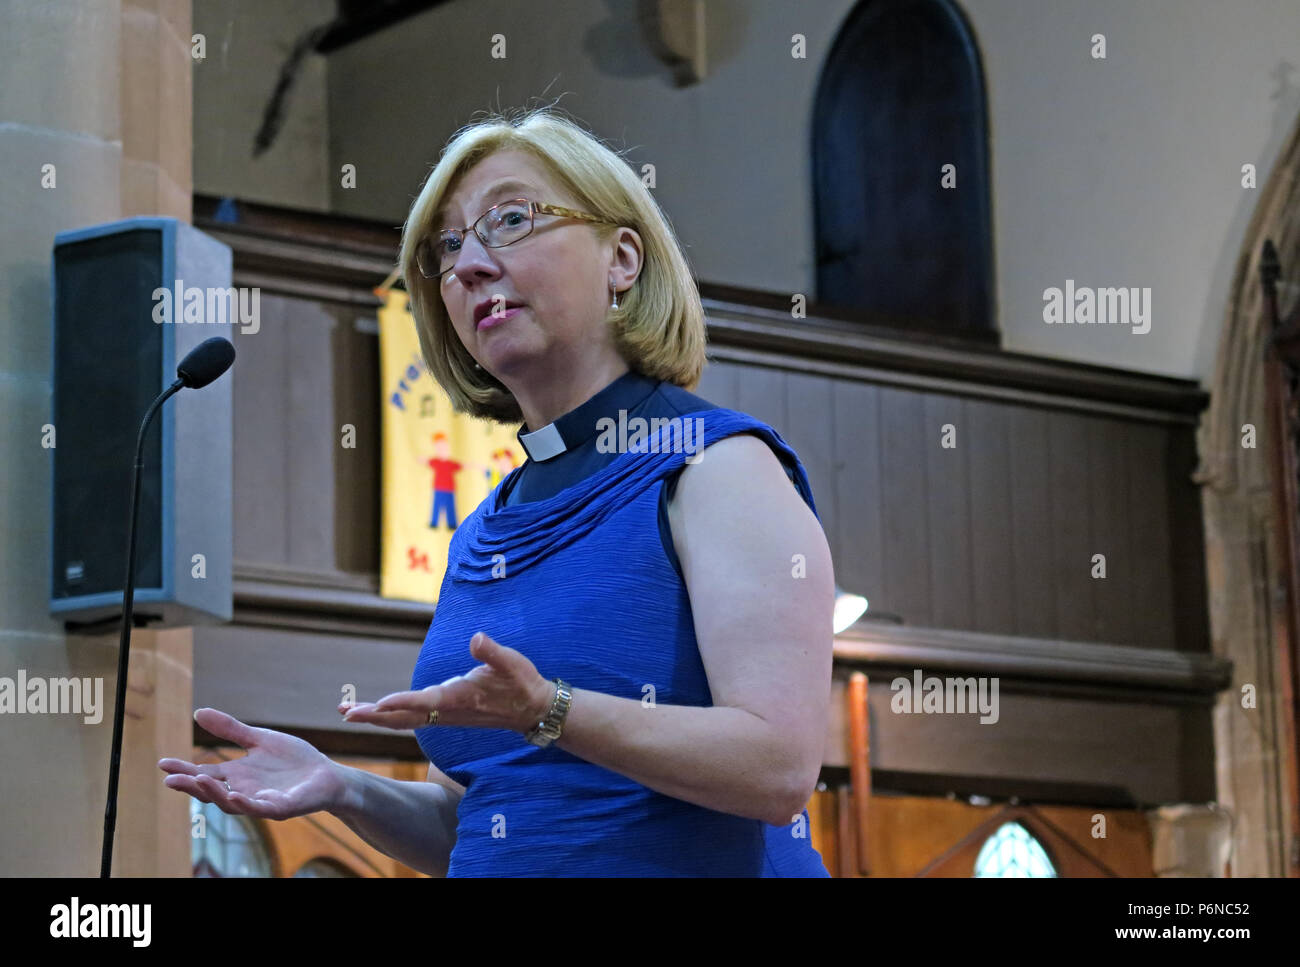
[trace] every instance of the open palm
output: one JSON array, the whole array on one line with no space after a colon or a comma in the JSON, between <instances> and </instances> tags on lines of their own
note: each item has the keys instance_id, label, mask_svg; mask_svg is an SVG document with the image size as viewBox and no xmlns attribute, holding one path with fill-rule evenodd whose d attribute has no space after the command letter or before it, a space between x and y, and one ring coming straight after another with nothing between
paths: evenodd
<instances>
[{"instance_id":1,"label":"open palm","mask_svg":"<svg viewBox=\"0 0 1300 967\"><path fill-rule=\"evenodd\" d=\"M244 757L219 763L199 764L176 758L162 758L157 765L168 774L163 785L187 793L205 803L214 803L226 813L281 820L329 809L340 802L345 787L336 764L305 740L269 729L251 727L223 712L206 707L195 712L195 720L210 733L233 742L247 751Z\"/></svg>"}]
</instances>

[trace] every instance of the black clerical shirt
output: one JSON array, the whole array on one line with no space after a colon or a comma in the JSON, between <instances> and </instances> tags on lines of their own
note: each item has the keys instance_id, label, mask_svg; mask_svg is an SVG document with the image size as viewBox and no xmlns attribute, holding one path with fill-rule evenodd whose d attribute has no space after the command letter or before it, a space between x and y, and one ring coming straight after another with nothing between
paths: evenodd
<instances>
[{"instance_id":1,"label":"black clerical shirt","mask_svg":"<svg viewBox=\"0 0 1300 967\"><path fill-rule=\"evenodd\" d=\"M526 425L516 434L529 459L502 484L501 506L547 499L601 469L620 455L617 451L600 452L596 445L601 432L597 422L607 417L618 423L620 410L626 411L624 420L664 418L680 417L718 406L670 382L651 379L633 370L629 370L585 402L536 432L530 431ZM680 468L667 481L661 492L658 515L659 530L665 553L680 577L682 573L673 542L667 514L667 503L671 499L680 473ZM793 481L793 471L785 465L786 473Z\"/></svg>"}]
</instances>

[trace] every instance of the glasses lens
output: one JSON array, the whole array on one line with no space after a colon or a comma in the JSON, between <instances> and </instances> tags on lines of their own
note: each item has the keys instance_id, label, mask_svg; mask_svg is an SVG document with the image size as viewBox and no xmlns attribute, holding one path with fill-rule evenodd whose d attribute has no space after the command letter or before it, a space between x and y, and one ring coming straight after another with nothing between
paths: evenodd
<instances>
[{"instance_id":1,"label":"glasses lens","mask_svg":"<svg viewBox=\"0 0 1300 967\"><path fill-rule=\"evenodd\" d=\"M523 238L532 231L532 211L526 200L515 200L496 206L484 215L476 227L488 247L502 247ZM444 232L436 239L426 239L417 246L416 253L417 264L422 274L429 278L443 275L455 266L463 241L458 232Z\"/></svg>"},{"instance_id":2,"label":"glasses lens","mask_svg":"<svg viewBox=\"0 0 1300 967\"><path fill-rule=\"evenodd\" d=\"M497 206L487 213L480 225L480 230L487 238L489 247L500 247L516 241L530 233L532 229L532 216L529 204L523 200L513 200Z\"/></svg>"},{"instance_id":3,"label":"glasses lens","mask_svg":"<svg viewBox=\"0 0 1300 967\"><path fill-rule=\"evenodd\" d=\"M415 257L419 271L425 278L434 278L444 273L454 266L460 243L454 233L444 233L439 239L424 239L416 246Z\"/></svg>"}]
</instances>

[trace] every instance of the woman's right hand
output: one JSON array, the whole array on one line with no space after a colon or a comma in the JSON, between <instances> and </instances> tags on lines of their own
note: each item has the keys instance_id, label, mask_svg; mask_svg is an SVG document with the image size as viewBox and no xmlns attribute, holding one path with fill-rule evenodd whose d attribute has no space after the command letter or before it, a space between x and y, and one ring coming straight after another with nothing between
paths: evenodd
<instances>
[{"instance_id":1,"label":"woman's right hand","mask_svg":"<svg viewBox=\"0 0 1300 967\"><path fill-rule=\"evenodd\" d=\"M305 740L281 732L249 726L223 712L210 708L197 709L194 718L210 734L232 741L248 753L243 757L217 763L197 764L173 757L159 760L158 767L168 774L163 785L186 793L205 803L214 803L226 813L281 820L342 806L348 788L344 770Z\"/></svg>"}]
</instances>

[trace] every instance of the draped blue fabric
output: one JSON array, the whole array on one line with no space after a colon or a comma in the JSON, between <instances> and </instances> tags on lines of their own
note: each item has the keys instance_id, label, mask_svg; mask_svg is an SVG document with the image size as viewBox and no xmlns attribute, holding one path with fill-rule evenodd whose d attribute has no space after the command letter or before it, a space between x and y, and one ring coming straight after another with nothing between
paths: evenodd
<instances>
[{"instance_id":1,"label":"draped blue fabric","mask_svg":"<svg viewBox=\"0 0 1300 967\"><path fill-rule=\"evenodd\" d=\"M666 555L659 531L658 502L665 480L683 468L689 453L672 449L667 429L644 440L642 453L629 448L599 470L550 498L503 507L502 482L454 532L434 618L413 672L412 690L469 672L478 663L469 653L469 639L479 630L528 656L545 678L563 678L570 686L646 703L710 707L713 702L696 640L688 590ZM579 758L555 746L541 750L510 730L433 726L415 732L423 752L437 768L466 787L447 876L829 876L811 843L806 810L785 827L724 813L659 793L625 776ZM793 483L815 515L816 509L805 472L796 455L774 429L748 415L723 407L686 415L703 434L691 444L696 453L730 434L754 433L794 469Z\"/></svg>"}]
</instances>

